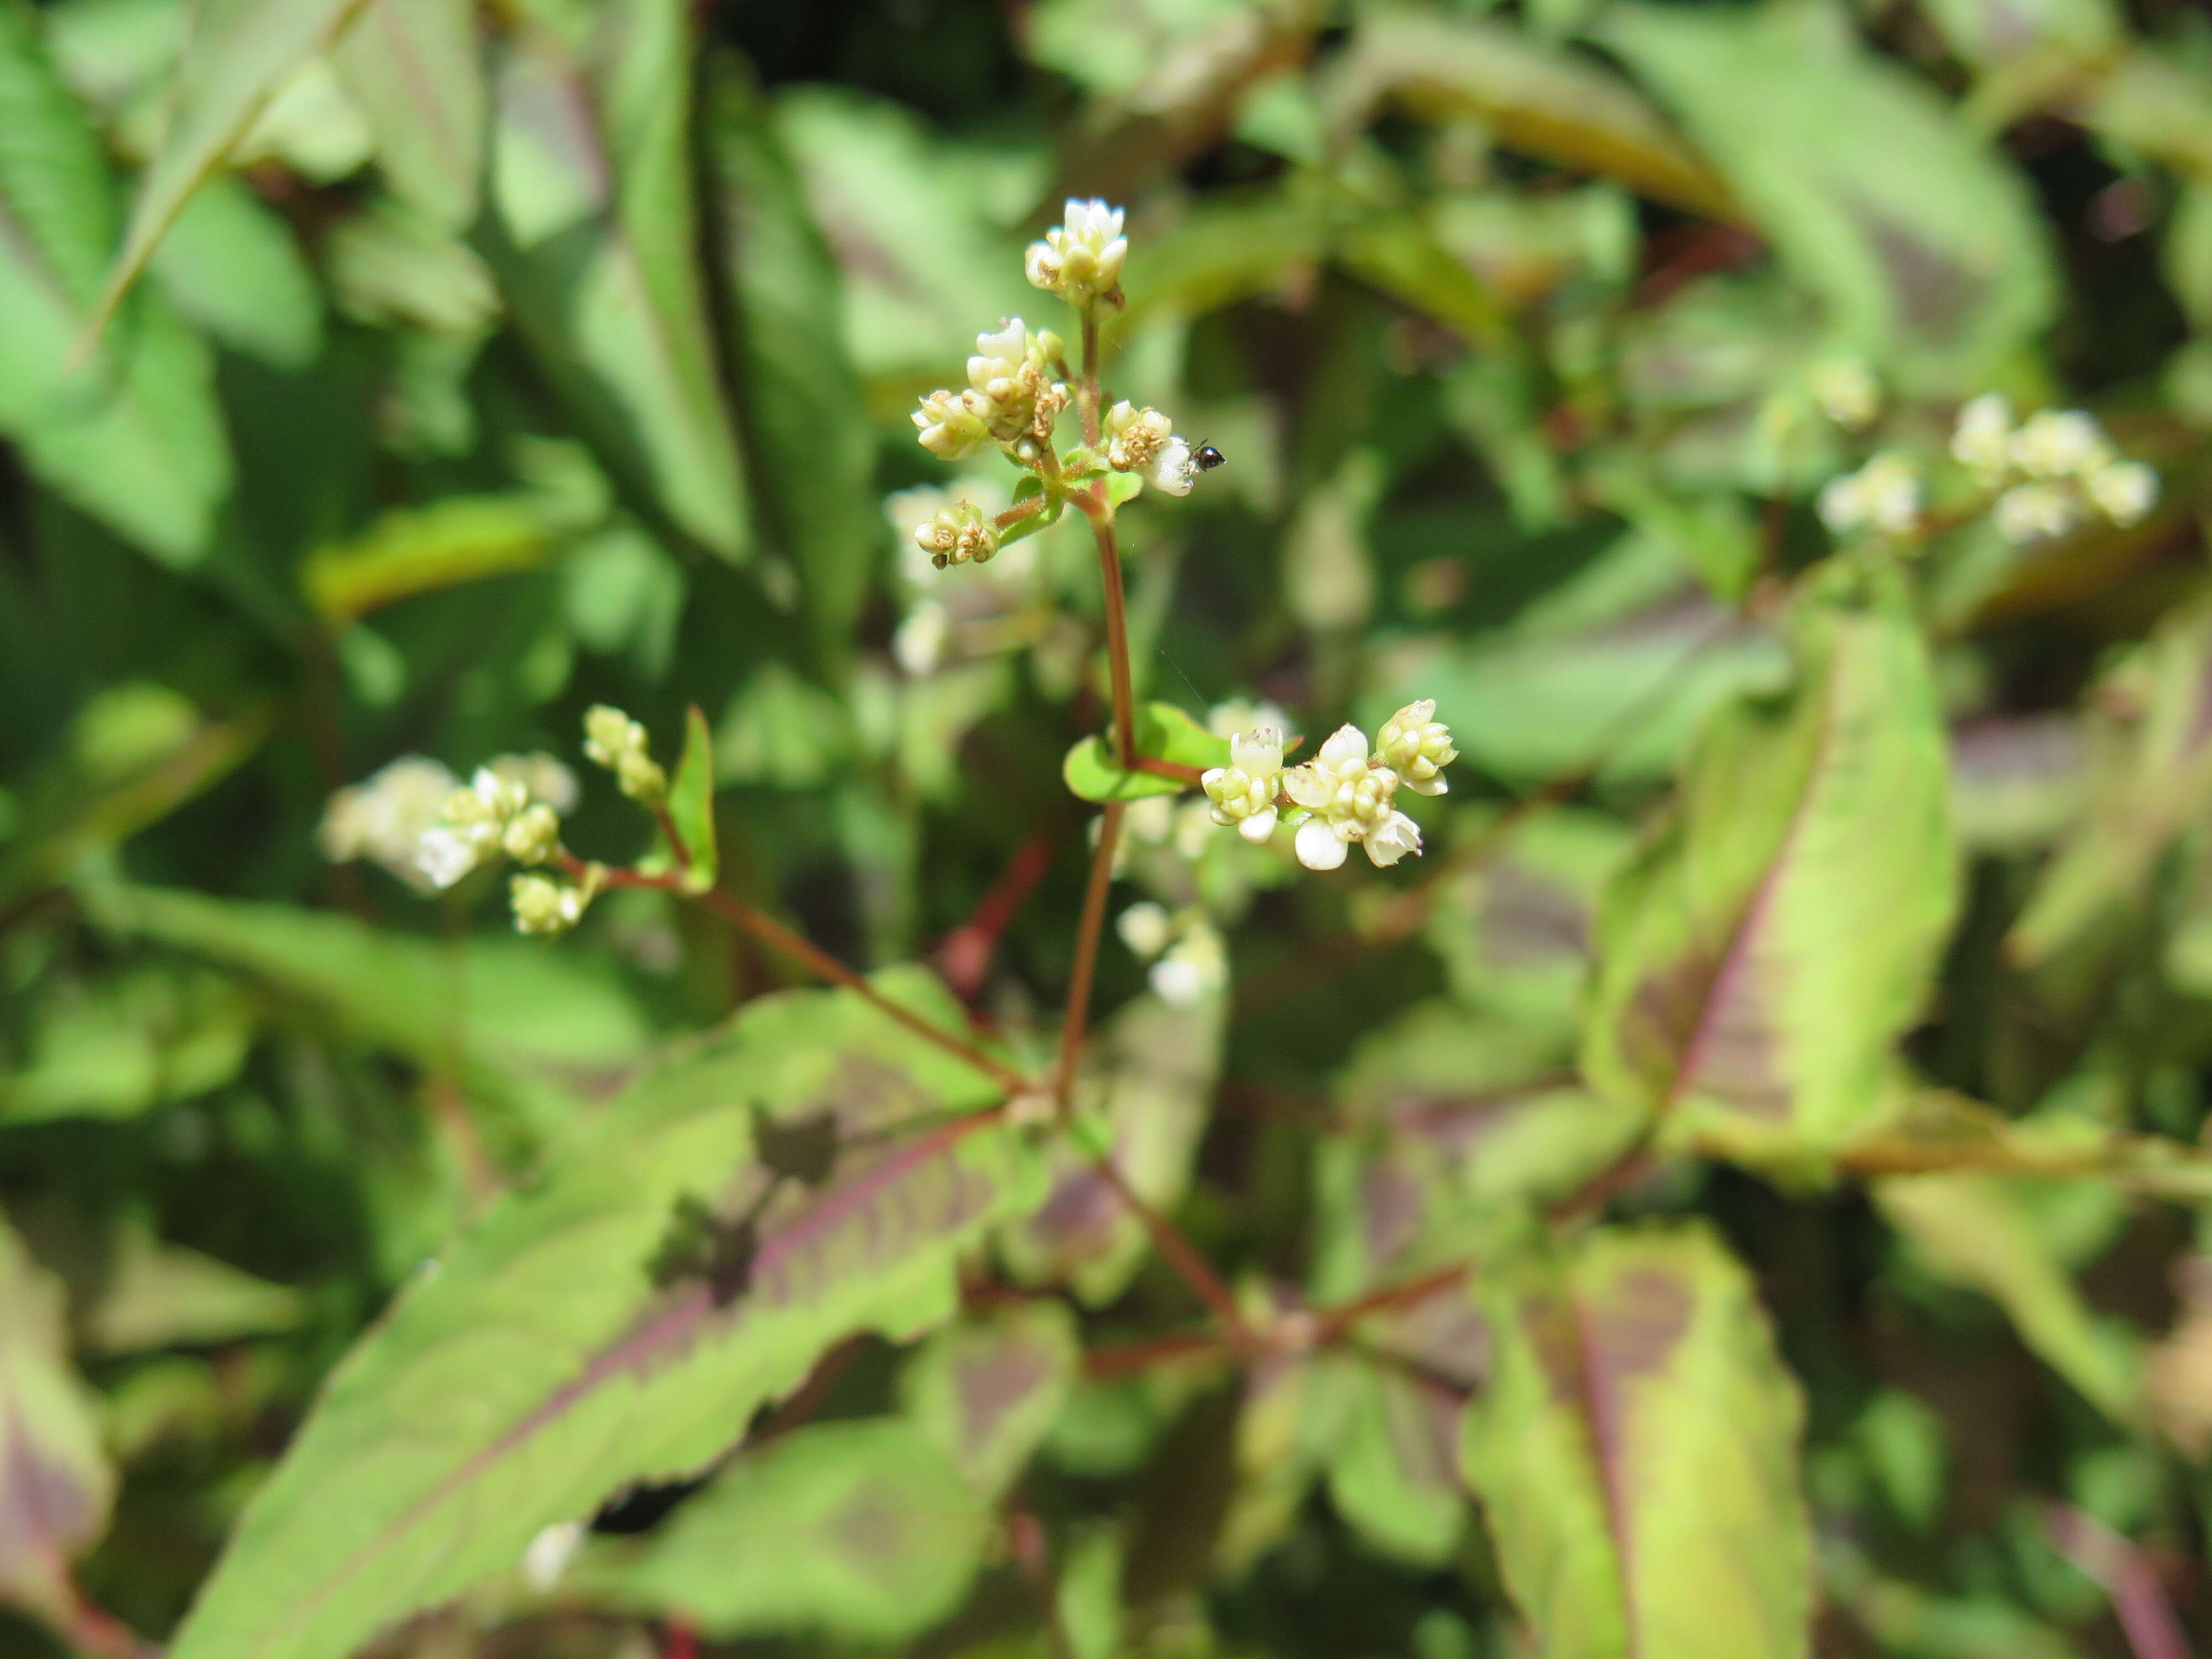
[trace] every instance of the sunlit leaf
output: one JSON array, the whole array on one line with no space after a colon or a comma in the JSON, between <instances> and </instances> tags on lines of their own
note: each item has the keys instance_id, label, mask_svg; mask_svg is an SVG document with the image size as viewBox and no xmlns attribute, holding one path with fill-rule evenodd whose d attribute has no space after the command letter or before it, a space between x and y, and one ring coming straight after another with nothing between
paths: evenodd
<instances>
[{"instance_id":1,"label":"sunlit leaf","mask_svg":"<svg viewBox=\"0 0 2212 1659\"><path fill-rule=\"evenodd\" d=\"M65 1628L74 1624L77 1599L69 1580L68 1562L98 1540L106 1526L115 1480L102 1447L94 1399L69 1364L61 1285L30 1260L15 1232L0 1218L0 1600Z\"/></svg>"},{"instance_id":2,"label":"sunlit leaf","mask_svg":"<svg viewBox=\"0 0 2212 1659\"><path fill-rule=\"evenodd\" d=\"M809 993L756 1002L727 1035L651 1074L579 1133L531 1187L504 1198L394 1308L341 1367L274 1475L264 1484L171 1650L177 1659L340 1659L379 1627L511 1566L544 1527L585 1516L620 1485L693 1473L741 1437L755 1407L797 1385L830 1343L866 1329L903 1339L939 1322L957 1305L956 1259L1025 1188L1018 1141L992 1113L989 1084L848 994ZM784 1175L775 1145L800 1133L831 1151L828 1168ZM958 1013L912 975L886 987L943 1023ZM957 1503L977 1502L945 1463Z\"/></svg>"},{"instance_id":3,"label":"sunlit leaf","mask_svg":"<svg viewBox=\"0 0 2212 1659\"><path fill-rule=\"evenodd\" d=\"M1171 704L1148 702L1135 707L1136 753L1140 759L1159 762L1176 768L1201 770L1229 764L1229 745L1180 708ZM1063 764L1063 775L1070 790L1083 799L1101 802L1178 793L1192 787L1194 778L1138 770L1124 772L1115 763L1115 750L1109 735L1086 738L1070 750Z\"/></svg>"},{"instance_id":4,"label":"sunlit leaf","mask_svg":"<svg viewBox=\"0 0 2212 1659\"><path fill-rule=\"evenodd\" d=\"M467 0L368 0L337 39L331 60L342 83L366 120L380 166L393 193L439 228L454 233L466 228L476 218L483 161L486 91L476 33L476 8Z\"/></svg>"},{"instance_id":5,"label":"sunlit leaf","mask_svg":"<svg viewBox=\"0 0 2212 1659\"><path fill-rule=\"evenodd\" d=\"M1810 1651L1814 1549L1796 1468L1802 1407L1796 1382L1782 1367L1745 1268L1701 1227L1600 1232L1570 1250L1562 1261L1495 1279L1486 1297L1498 1339L1491 1381L1469 1407L1462 1448L1462 1469L1482 1502L1508 1589L1548 1654L1565 1659L1798 1659Z\"/></svg>"},{"instance_id":6,"label":"sunlit leaf","mask_svg":"<svg viewBox=\"0 0 2212 1659\"><path fill-rule=\"evenodd\" d=\"M212 1256L154 1238L141 1230L126 1230L104 1277L100 1294L82 1318L83 1338L94 1352L108 1355L164 1347L220 1343L290 1329L300 1322L307 1305L299 1291L257 1278Z\"/></svg>"},{"instance_id":7,"label":"sunlit leaf","mask_svg":"<svg viewBox=\"0 0 2212 1659\"><path fill-rule=\"evenodd\" d=\"M301 565L301 582L309 601L325 621L340 628L387 605L414 595L538 568L551 556L554 527L542 501L522 495L449 495L422 508L393 510L348 542L314 549Z\"/></svg>"},{"instance_id":8,"label":"sunlit leaf","mask_svg":"<svg viewBox=\"0 0 2212 1659\"><path fill-rule=\"evenodd\" d=\"M230 461L207 351L156 295L134 307L129 325L81 363L76 355L116 232L115 191L97 140L44 56L30 7L12 0L0 9L0 432L18 446L30 470L50 486L164 562L187 565L204 552L216 507L230 486Z\"/></svg>"},{"instance_id":9,"label":"sunlit leaf","mask_svg":"<svg viewBox=\"0 0 2212 1659\"><path fill-rule=\"evenodd\" d=\"M210 179L184 209L152 260L153 275L179 313L222 342L281 368L299 369L315 357L322 344L322 300L289 226L243 183L227 175Z\"/></svg>"},{"instance_id":10,"label":"sunlit leaf","mask_svg":"<svg viewBox=\"0 0 2212 1659\"><path fill-rule=\"evenodd\" d=\"M716 883L719 865L714 805L715 785L715 746L714 736L702 711L695 705L687 709L684 745L670 782L666 803L669 820L682 840L687 884L696 890L710 890Z\"/></svg>"},{"instance_id":11,"label":"sunlit leaf","mask_svg":"<svg viewBox=\"0 0 2212 1659\"><path fill-rule=\"evenodd\" d=\"M1613 881L1600 910L1597 969L1582 1066L1598 1089L1670 1116L1676 1131L1817 1147L1845 1139L1882 1107L1891 1046L1919 1013L1958 902L1958 872L1949 823L1944 742L1925 647L1897 595L1858 605L1816 600L1796 622L1798 687L1783 696L1729 704L1707 725L1687 762L1676 807Z\"/></svg>"}]
</instances>

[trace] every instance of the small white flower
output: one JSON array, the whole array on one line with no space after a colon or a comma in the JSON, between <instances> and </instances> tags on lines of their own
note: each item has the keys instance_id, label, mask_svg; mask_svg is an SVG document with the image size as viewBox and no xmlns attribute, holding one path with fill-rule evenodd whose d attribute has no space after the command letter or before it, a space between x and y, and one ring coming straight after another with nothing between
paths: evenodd
<instances>
[{"instance_id":1,"label":"small white flower","mask_svg":"<svg viewBox=\"0 0 2212 1659\"><path fill-rule=\"evenodd\" d=\"M1434 720L1434 700L1424 699L1399 709L1382 728L1376 740L1376 757L1398 773L1406 787L1423 795L1440 795L1448 792L1449 783L1440 775L1442 769L1458 757L1447 726Z\"/></svg>"},{"instance_id":2,"label":"small white flower","mask_svg":"<svg viewBox=\"0 0 2212 1659\"><path fill-rule=\"evenodd\" d=\"M1298 827L1294 841L1294 850L1300 863L1310 871L1328 872L1344 864L1348 843L1340 839L1328 821L1315 817Z\"/></svg>"},{"instance_id":3,"label":"small white flower","mask_svg":"<svg viewBox=\"0 0 2212 1659\"><path fill-rule=\"evenodd\" d=\"M1108 463L1115 471L1144 472L1153 467L1173 436L1170 418L1152 408L1135 409L1125 400L1117 403L1107 412L1103 428Z\"/></svg>"},{"instance_id":4,"label":"small white flower","mask_svg":"<svg viewBox=\"0 0 2212 1659\"><path fill-rule=\"evenodd\" d=\"M938 511L932 518L915 526L912 532L916 545L929 555L933 567L940 570L950 565L987 562L998 552L1000 533L979 507L963 499Z\"/></svg>"},{"instance_id":5,"label":"small white flower","mask_svg":"<svg viewBox=\"0 0 2212 1659\"><path fill-rule=\"evenodd\" d=\"M337 790L329 799L318 831L318 842L325 857L334 863L367 857L419 890L429 885L416 857L422 836L441 821L447 802L459 785L448 769L433 759L410 755L394 760L363 782Z\"/></svg>"},{"instance_id":6,"label":"small white flower","mask_svg":"<svg viewBox=\"0 0 2212 1659\"><path fill-rule=\"evenodd\" d=\"M485 764L495 775L522 788L530 800L549 805L556 814L565 816L574 809L580 796L580 785L574 771L554 756L541 751L526 755L497 756Z\"/></svg>"},{"instance_id":7,"label":"small white flower","mask_svg":"<svg viewBox=\"0 0 2212 1659\"><path fill-rule=\"evenodd\" d=\"M1820 517L1831 532L1841 537L1869 526L1887 535L1908 534L1918 522L1923 494L1916 461L1901 452L1885 452L1871 458L1858 471L1833 479L1822 489L1816 505Z\"/></svg>"},{"instance_id":8,"label":"small white flower","mask_svg":"<svg viewBox=\"0 0 2212 1659\"><path fill-rule=\"evenodd\" d=\"M532 1588L542 1593L550 1591L557 1584L586 1535L584 1522L574 1520L546 1526L532 1537L520 1561L521 1574Z\"/></svg>"},{"instance_id":9,"label":"small white flower","mask_svg":"<svg viewBox=\"0 0 2212 1659\"><path fill-rule=\"evenodd\" d=\"M1151 901L1141 901L1127 907L1116 920L1116 930L1126 945L1139 959L1149 960L1165 950L1174 937L1174 922L1164 906Z\"/></svg>"},{"instance_id":10,"label":"small white flower","mask_svg":"<svg viewBox=\"0 0 2212 1659\"><path fill-rule=\"evenodd\" d=\"M942 661L950 631L950 615L945 605L933 599L924 599L916 604L895 632L891 646L893 656L902 671L912 678L931 673Z\"/></svg>"},{"instance_id":11,"label":"small white flower","mask_svg":"<svg viewBox=\"0 0 2212 1659\"><path fill-rule=\"evenodd\" d=\"M1393 811L1382 823L1367 832L1362 842L1372 863L1377 867L1388 867L1409 853L1418 855L1422 853L1422 840L1418 825L1403 813Z\"/></svg>"},{"instance_id":12,"label":"small white flower","mask_svg":"<svg viewBox=\"0 0 2212 1659\"><path fill-rule=\"evenodd\" d=\"M922 398L912 417L921 444L944 460L960 460L977 453L991 436L989 426L981 415L968 407L961 394L940 388Z\"/></svg>"},{"instance_id":13,"label":"small white flower","mask_svg":"<svg viewBox=\"0 0 2212 1659\"><path fill-rule=\"evenodd\" d=\"M1171 1007L1191 1008L1224 988L1228 980L1228 959L1222 936L1204 917L1187 912L1182 921L1182 935L1152 967L1148 976L1155 993Z\"/></svg>"},{"instance_id":14,"label":"small white flower","mask_svg":"<svg viewBox=\"0 0 2212 1659\"><path fill-rule=\"evenodd\" d=\"M1869 366L1861 358L1850 357L1831 360L1816 366L1808 376L1808 386L1816 404L1830 421L1848 430L1859 431L1872 424L1879 414L1881 402L1881 388Z\"/></svg>"},{"instance_id":15,"label":"small white flower","mask_svg":"<svg viewBox=\"0 0 2212 1659\"><path fill-rule=\"evenodd\" d=\"M556 933L565 931L579 921L588 900L584 890L537 874L517 874L510 884L511 906L516 931L526 934Z\"/></svg>"},{"instance_id":16,"label":"small white flower","mask_svg":"<svg viewBox=\"0 0 2212 1659\"><path fill-rule=\"evenodd\" d=\"M1048 232L1043 240L1030 245L1024 258L1025 273L1032 285L1054 293L1079 308L1115 292L1128 249L1122 234L1124 213L1098 199L1082 201L1070 198L1065 204L1064 224Z\"/></svg>"},{"instance_id":17,"label":"small white flower","mask_svg":"<svg viewBox=\"0 0 2212 1659\"><path fill-rule=\"evenodd\" d=\"M2090 473L2110 464L2114 457L2112 445L2094 416L2082 410L2042 410L2030 417L2010 439L2009 457L2020 470L2036 478L2055 478Z\"/></svg>"},{"instance_id":18,"label":"small white flower","mask_svg":"<svg viewBox=\"0 0 2212 1659\"><path fill-rule=\"evenodd\" d=\"M2122 461L2105 465L2088 475L2085 485L2087 495L2100 511L2115 525L2125 527L2140 522L2155 505L2160 490L2158 475L2149 465L2139 462Z\"/></svg>"},{"instance_id":19,"label":"small white flower","mask_svg":"<svg viewBox=\"0 0 2212 1659\"><path fill-rule=\"evenodd\" d=\"M1279 729L1259 727L1231 738L1231 766L1209 769L1202 775L1201 786L1209 802L1212 823L1233 827L1252 844L1264 843L1272 835L1279 818L1275 799L1283 757L1284 740Z\"/></svg>"},{"instance_id":20,"label":"small white flower","mask_svg":"<svg viewBox=\"0 0 2212 1659\"><path fill-rule=\"evenodd\" d=\"M1960 409L1949 448L1954 458L1991 483L2002 476L2009 465L2014 414L2010 402L2002 393L1992 392L1979 395Z\"/></svg>"},{"instance_id":21,"label":"small white flower","mask_svg":"<svg viewBox=\"0 0 2212 1659\"><path fill-rule=\"evenodd\" d=\"M552 859L560 847L560 821L552 806L544 802L535 802L523 809L506 824L500 843L508 857L523 865L544 864Z\"/></svg>"},{"instance_id":22,"label":"small white flower","mask_svg":"<svg viewBox=\"0 0 2212 1659\"><path fill-rule=\"evenodd\" d=\"M433 888L442 890L452 887L475 868L484 849L480 826L440 825L423 833L417 842L415 865Z\"/></svg>"},{"instance_id":23,"label":"small white flower","mask_svg":"<svg viewBox=\"0 0 2212 1659\"><path fill-rule=\"evenodd\" d=\"M1996 502L1991 517L2003 539L2016 545L2063 536L2076 527L2081 517L2079 501L2071 493L2055 483L2041 483L2018 485L2006 491Z\"/></svg>"},{"instance_id":24,"label":"small white flower","mask_svg":"<svg viewBox=\"0 0 2212 1659\"><path fill-rule=\"evenodd\" d=\"M1161 449L1146 477L1153 487L1175 496L1187 496L1191 493L1198 476L1192 452L1188 443L1181 438L1173 438Z\"/></svg>"}]
</instances>

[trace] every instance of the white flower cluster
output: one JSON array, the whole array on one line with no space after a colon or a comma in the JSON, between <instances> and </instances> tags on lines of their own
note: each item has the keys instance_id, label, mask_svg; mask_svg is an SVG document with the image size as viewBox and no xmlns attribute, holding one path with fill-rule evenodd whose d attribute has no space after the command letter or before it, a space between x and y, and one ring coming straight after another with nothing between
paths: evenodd
<instances>
[{"instance_id":1,"label":"white flower cluster","mask_svg":"<svg viewBox=\"0 0 2212 1659\"><path fill-rule=\"evenodd\" d=\"M1228 956L1223 935L1201 910L1189 907L1172 915L1155 901L1141 901L1126 908L1116 921L1117 931L1134 955L1152 963L1147 978L1156 994L1170 1006L1188 1009L1225 989L1228 981Z\"/></svg>"},{"instance_id":2,"label":"white flower cluster","mask_svg":"<svg viewBox=\"0 0 2212 1659\"><path fill-rule=\"evenodd\" d=\"M1108 464L1115 471L1142 474L1149 483L1168 494L1182 497L1191 493L1199 471L1193 451L1186 441L1174 435L1170 418L1152 408L1135 409L1126 399L1113 404L1102 423Z\"/></svg>"},{"instance_id":3,"label":"white flower cluster","mask_svg":"<svg viewBox=\"0 0 2212 1659\"><path fill-rule=\"evenodd\" d=\"M1394 805L1401 784L1419 794L1442 794L1448 789L1441 770L1457 757L1447 727L1434 719L1434 702L1425 699L1401 709L1383 726L1372 755L1365 734L1347 723L1326 740L1312 761L1285 769L1281 733L1273 727L1259 727L1231 739L1231 765L1206 771L1201 780L1215 823L1233 827L1255 845L1267 841L1280 822L1296 823L1294 851L1306 868L1324 872L1341 866L1352 844L1362 845L1374 866L1384 868L1423 848L1419 827Z\"/></svg>"},{"instance_id":4,"label":"white flower cluster","mask_svg":"<svg viewBox=\"0 0 2212 1659\"><path fill-rule=\"evenodd\" d=\"M1821 412L1838 427L1858 433L1871 426L1880 415L1882 401L1881 386L1869 366L1860 357L1844 357L1828 360L1815 366L1807 375L1807 387Z\"/></svg>"},{"instance_id":5,"label":"white flower cluster","mask_svg":"<svg viewBox=\"0 0 2212 1659\"><path fill-rule=\"evenodd\" d=\"M446 804L459 782L442 763L411 754L396 759L362 783L341 788L330 797L317 836L323 854L334 864L366 857L419 890L428 891L433 884L418 863L417 854L423 835L442 821Z\"/></svg>"},{"instance_id":6,"label":"white flower cluster","mask_svg":"<svg viewBox=\"0 0 2212 1659\"><path fill-rule=\"evenodd\" d=\"M501 767L497 763L477 769L467 787L450 792L443 805L440 822L421 835L416 852L416 866L432 886L441 890L451 887L478 866L501 854L524 865L538 865L551 860L560 849L560 810L556 800L574 805L574 778L556 762L558 777L543 774L535 781L546 787L553 799L536 798L532 777L523 766Z\"/></svg>"},{"instance_id":7,"label":"white flower cluster","mask_svg":"<svg viewBox=\"0 0 2212 1659\"><path fill-rule=\"evenodd\" d=\"M585 753L593 763L614 772L623 793L648 805L659 802L667 791L665 770L650 756L647 734L642 725L619 710L605 705L594 705L585 715Z\"/></svg>"},{"instance_id":8,"label":"white flower cluster","mask_svg":"<svg viewBox=\"0 0 2212 1659\"><path fill-rule=\"evenodd\" d=\"M945 460L957 460L974 454L988 442L1014 443L1026 437L1048 442L1054 421L1069 399L1066 386L1052 378L1054 367L1064 358L1064 343L1049 331L1031 334L1019 317L1006 320L999 332L980 334L967 365L969 386L960 391L939 389L923 398L913 417L921 445Z\"/></svg>"},{"instance_id":9,"label":"white flower cluster","mask_svg":"<svg viewBox=\"0 0 2212 1659\"><path fill-rule=\"evenodd\" d=\"M1025 271L1032 285L1053 293L1079 309L1117 295L1119 279L1127 252L1127 242L1122 233L1124 213L1099 199L1083 201L1071 198L1066 202L1064 224L1048 232L1043 240L1030 245L1025 256Z\"/></svg>"},{"instance_id":10,"label":"white flower cluster","mask_svg":"<svg viewBox=\"0 0 2212 1659\"><path fill-rule=\"evenodd\" d=\"M943 508L913 529L915 543L930 556L933 566L941 570L950 565L987 562L999 551L1000 532L980 508L964 499Z\"/></svg>"},{"instance_id":11,"label":"white flower cluster","mask_svg":"<svg viewBox=\"0 0 2212 1659\"><path fill-rule=\"evenodd\" d=\"M1985 489L2002 489L1991 518L2006 540L2020 544L2064 535L2080 526L2092 509L2123 528L2140 521L2157 502L2160 482L2154 471L2142 463L2123 459L2094 417L2083 410L2042 410L2014 427L2012 406L2002 394L1988 393L1972 400L1960 410L1951 442L1951 454L1974 472Z\"/></svg>"},{"instance_id":12,"label":"white flower cluster","mask_svg":"<svg viewBox=\"0 0 2212 1659\"><path fill-rule=\"evenodd\" d=\"M1857 471L1832 479L1822 489L1816 504L1820 518L1832 533L1843 537L1868 528L1891 537L1908 534L1917 526L1923 502L1923 489L1917 462L1909 454L1893 451L1875 454Z\"/></svg>"},{"instance_id":13,"label":"white flower cluster","mask_svg":"<svg viewBox=\"0 0 2212 1659\"><path fill-rule=\"evenodd\" d=\"M518 873L510 884L510 905L516 931L525 934L553 934L567 931L580 921L592 896L592 886L568 884L541 874Z\"/></svg>"}]
</instances>

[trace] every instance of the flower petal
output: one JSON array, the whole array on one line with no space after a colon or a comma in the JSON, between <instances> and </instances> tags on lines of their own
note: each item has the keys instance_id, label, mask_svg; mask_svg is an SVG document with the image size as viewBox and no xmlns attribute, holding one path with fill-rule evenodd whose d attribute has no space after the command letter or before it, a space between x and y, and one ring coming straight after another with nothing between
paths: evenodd
<instances>
[{"instance_id":1,"label":"flower petal","mask_svg":"<svg viewBox=\"0 0 2212 1659\"><path fill-rule=\"evenodd\" d=\"M1278 824L1279 817L1279 811L1272 805L1244 819L1237 826L1238 833L1249 842L1257 845L1265 843L1271 836Z\"/></svg>"},{"instance_id":2,"label":"flower petal","mask_svg":"<svg viewBox=\"0 0 2212 1659\"><path fill-rule=\"evenodd\" d=\"M1318 764L1324 769L1334 770L1352 764L1365 763L1370 750L1365 734L1354 726L1347 723L1339 727L1322 744L1316 758Z\"/></svg>"},{"instance_id":3,"label":"flower petal","mask_svg":"<svg viewBox=\"0 0 2212 1659\"><path fill-rule=\"evenodd\" d=\"M1346 857L1346 845L1324 820L1314 819L1300 827L1295 839L1295 852L1301 864L1309 869L1319 872L1333 870L1341 866Z\"/></svg>"}]
</instances>

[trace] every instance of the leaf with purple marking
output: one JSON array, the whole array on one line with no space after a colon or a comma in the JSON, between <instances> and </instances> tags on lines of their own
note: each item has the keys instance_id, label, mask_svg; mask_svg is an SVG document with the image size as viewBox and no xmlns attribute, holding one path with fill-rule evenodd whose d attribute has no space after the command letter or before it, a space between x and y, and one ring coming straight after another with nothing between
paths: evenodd
<instances>
[{"instance_id":1,"label":"leaf with purple marking","mask_svg":"<svg viewBox=\"0 0 2212 1659\"><path fill-rule=\"evenodd\" d=\"M1012 1483L1051 1427L1079 1373L1081 1350L1073 1319L1064 1304L1042 1300L961 1319L934 1334L916 1355L901 1379L907 1412L947 1455L969 1482L986 1495L995 1495Z\"/></svg>"},{"instance_id":2,"label":"leaf with purple marking","mask_svg":"<svg viewBox=\"0 0 2212 1659\"><path fill-rule=\"evenodd\" d=\"M1733 1149L1829 1149L1869 1122L1886 1102L1893 1045L1919 1014L1958 904L1958 870L1950 823L1944 737L1926 648L1900 597L1890 592L1862 605L1817 600L1796 619L1796 688L1781 698L1746 700L1721 709L1690 754L1674 809L1613 880L1600 907L1596 971L1582 1055L1583 1073L1600 1091L1669 1117L1669 1133Z\"/></svg>"},{"instance_id":3,"label":"leaf with purple marking","mask_svg":"<svg viewBox=\"0 0 2212 1659\"><path fill-rule=\"evenodd\" d=\"M66 1565L105 1531L115 1480L102 1449L95 1402L69 1363L61 1285L32 1261L15 1232L0 1219L0 1601L66 1628L76 1610Z\"/></svg>"},{"instance_id":4,"label":"leaf with purple marking","mask_svg":"<svg viewBox=\"0 0 2212 1659\"><path fill-rule=\"evenodd\" d=\"M1809 1651L1814 1595L1812 1540L1796 1467L1803 1405L1779 1358L1747 1272L1708 1231L1692 1226L1600 1231L1564 1259L1492 1276L1486 1292L1496 1340L1489 1382L1468 1409L1461 1446L1462 1471L1484 1505L1508 1589L1552 1659L1800 1659Z\"/></svg>"},{"instance_id":5,"label":"leaf with purple marking","mask_svg":"<svg viewBox=\"0 0 2212 1659\"><path fill-rule=\"evenodd\" d=\"M343 1362L283 1464L258 1493L173 1650L173 1659L339 1659L381 1626L512 1565L540 1528L586 1515L618 1486L695 1472L741 1436L754 1409L796 1387L826 1347L858 1331L907 1338L950 1316L957 1303L957 1258L1036 1188L1020 1137L986 1109L998 1097L988 1082L848 993L802 993L755 1003L723 1038L650 1074L584 1128L533 1186L506 1195ZM801 1125L835 1157L818 1185L757 1158L763 1127L790 1138ZM926 976L899 975L878 985L939 1024L956 1023L959 1011ZM707 1261L685 1245L724 1245Z\"/></svg>"}]
</instances>

